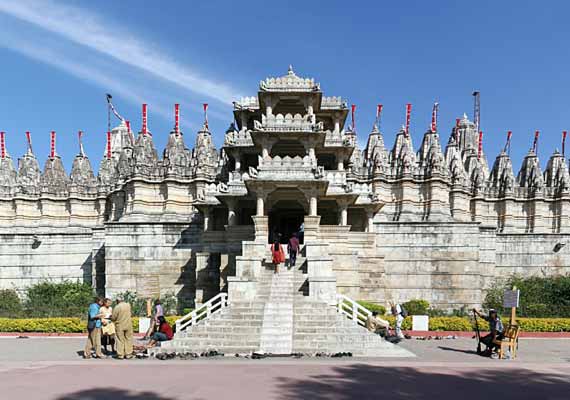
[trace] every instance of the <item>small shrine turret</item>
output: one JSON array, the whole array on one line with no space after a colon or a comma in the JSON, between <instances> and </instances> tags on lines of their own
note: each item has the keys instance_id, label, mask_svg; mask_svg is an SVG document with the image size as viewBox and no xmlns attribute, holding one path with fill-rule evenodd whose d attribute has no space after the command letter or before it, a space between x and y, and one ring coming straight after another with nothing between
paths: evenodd
<instances>
[{"instance_id":1,"label":"small shrine turret","mask_svg":"<svg viewBox=\"0 0 570 400\"><path fill-rule=\"evenodd\" d=\"M18 160L18 186L21 193L29 195L39 195L40 181L41 174L39 164L33 152L30 132L26 132L26 134L28 145L26 153Z\"/></svg>"},{"instance_id":2,"label":"small shrine turret","mask_svg":"<svg viewBox=\"0 0 570 400\"><path fill-rule=\"evenodd\" d=\"M95 193L97 184L90 161L84 151L82 140L82 132L79 130L79 152L74 159L72 166L70 177L70 191L80 193Z\"/></svg>"},{"instance_id":3,"label":"small shrine turret","mask_svg":"<svg viewBox=\"0 0 570 400\"><path fill-rule=\"evenodd\" d=\"M17 178L17 173L15 169L11 158L7 150L5 138L5 132L0 132L0 196L7 197L15 194Z\"/></svg>"},{"instance_id":4,"label":"small shrine turret","mask_svg":"<svg viewBox=\"0 0 570 400\"><path fill-rule=\"evenodd\" d=\"M61 158L56 151L56 135L55 131L51 131L50 150L50 154L45 164L43 173L40 180L41 193L46 194L64 197L68 195L69 191L69 185L70 181L64 168Z\"/></svg>"}]
</instances>

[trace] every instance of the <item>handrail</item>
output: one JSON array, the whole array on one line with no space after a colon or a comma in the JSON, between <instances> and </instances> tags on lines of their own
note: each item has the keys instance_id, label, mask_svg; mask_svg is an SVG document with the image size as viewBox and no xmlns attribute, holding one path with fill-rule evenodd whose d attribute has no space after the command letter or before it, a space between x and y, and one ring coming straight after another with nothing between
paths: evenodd
<instances>
[{"instance_id":1,"label":"handrail","mask_svg":"<svg viewBox=\"0 0 570 400\"><path fill-rule=\"evenodd\" d=\"M176 327L176 333L180 332L189 326L194 326L199 322L208 318L212 315L224 309L229 304L227 293L222 292L212 298L201 306L179 319L175 321Z\"/></svg>"},{"instance_id":2,"label":"handrail","mask_svg":"<svg viewBox=\"0 0 570 400\"><path fill-rule=\"evenodd\" d=\"M345 295L337 293L337 301L336 308L337 306L337 311L345 315L355 323L362 326L366 326L366 321L369 316L372 315L372 312L366 308L362 306L355 301Z\"/></svg>"}]
</instances>

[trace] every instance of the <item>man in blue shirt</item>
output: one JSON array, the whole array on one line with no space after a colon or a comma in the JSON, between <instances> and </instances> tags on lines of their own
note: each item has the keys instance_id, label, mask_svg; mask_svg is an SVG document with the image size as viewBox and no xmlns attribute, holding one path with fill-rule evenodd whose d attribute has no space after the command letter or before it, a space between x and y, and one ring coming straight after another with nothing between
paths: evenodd
<instances>
[{"instance_id":1,"label":"man in blue shirt","mask_svg":"<svg viewBox=\"0 0 570 400\"><path fill-rule=\"evenodd\" d=\"M91 352L94 347L95 350L95 358L103 358L101 347L101 325L102 327L101 316L99 310L103 303L103 299L99 297L95 297L94 303L90 304L88 311L88 320L87 324L88 336L84 352L84 358L87 359L91 358Z\"/></svg>"}]
</instances>

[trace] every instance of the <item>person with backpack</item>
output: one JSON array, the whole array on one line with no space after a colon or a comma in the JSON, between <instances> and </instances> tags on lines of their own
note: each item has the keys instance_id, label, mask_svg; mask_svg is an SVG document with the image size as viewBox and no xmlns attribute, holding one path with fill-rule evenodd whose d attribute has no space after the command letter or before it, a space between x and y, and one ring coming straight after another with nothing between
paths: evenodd
<instances>
[{"instance_id":1,"label":"person with backpack","mask_svg":"<svg viewBox=\"0 0 570 400\"><path fill-rule=\"evenodd\" d=\"M408 314L406 309L400 304L396 303L397 304L392 304L391 309L392 315L396 317L395 328L395 334L398 339L404 339L405 337L402 331L402 324L404 320Z\"/></svg>"}]
</instances>

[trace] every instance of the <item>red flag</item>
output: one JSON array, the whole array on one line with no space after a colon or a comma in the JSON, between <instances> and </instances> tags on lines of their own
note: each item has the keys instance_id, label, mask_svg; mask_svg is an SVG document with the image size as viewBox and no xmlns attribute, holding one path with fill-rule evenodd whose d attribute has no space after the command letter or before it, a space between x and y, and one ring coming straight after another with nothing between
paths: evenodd
<instances>
[{"instance_id":1,"label":"red flag","mask_svg":"<svg viewBox=\"0 0 570 400\"><path fill-rule=\"evenodd\" d=\"M433 106L432 112L431 131L431 132L435 132L437 131L437 127L438 109L438 104L436 101Z\"/></svg>"},{"instance_id":2,"label":"red flag","mask_svg":"<svg viewBox=\"0 0 570 400\"><path fill-rule=\"evenodd\" d=\"M410 119L411 117L412 104L410 103L409 102L406 106L406 115L405 134L407 136L409 136Z\"/></svg>"},{"instance_id":3,"label":"red flag","mask_svg":"<svg viewBox=\"0 0 570 400\"><path fill-rule=\"evenodd\" d=\"M355 115L356 105L354 104L351 105L351 110L352 126L351 128L353 133L357 132L356 131L355 122Z\"/></svg>"},{"instance_id":4,"label":"red flag","mask_svg":"<svg viewBox=\"0 0 570 400\"><path fill-rule=\"evenodd\" d=\"M0 133L0 150L1 158L4 159L5 159L6 155L5 142L5 132L3 131L1 132Z\"/></svg>"},{"instance_id":5,"label":"red flag","mask_svg":"<svg viewBox=\"0 0 570 400\"><path fill-rule=\"evenodd\" d=\"M458 118L456 118L455 132L455 139L458 146L459 144L459 129L460 119Z\"/></svg>"},{"instance_id":6,"label":"red flag","mask_svg":"<svg viewBox=\"0 0 570 400\"><path fill-rule=\"evenodd\" d=\"M142 131L143 135L146 135L147 133L147 104L142 104Z\"/></svg>"},{"instance_id":7,"label":"red flag","mask_svg":"<svg viewBox=\"0 0 570 400\"><path fill-rule=\"evenodd\" d=\"M510 155L510 148L512 133L512 131L508 131L507 134L507 138L506 143L504 148L504 152L508 152Z\"/></svg>"},{"instance_id":8,"label":"red flag","mask_svg":"<svg viewBox=\"0 0 570 400\"><path fill-rule=\"evenodd\" d=\"M536 133L535 134L533 144L533 152L537 153L537 147L539 135L540 134L538 130L534 132Z\"/></svg>"},{"instance_id":9,"label":"red flag","mask_svg":"<svg viewBox=\"0 0 570 400\"><path fill-rule=\"evenodd\" d=\"M179 133L179 104L175 104L175 129L174 129L177 134Z\"/></svg>"},{"instance_id":10,"label":"red flag","mask_svg":"<svg viewBox=\"0 0 570 400\"><path fill-rule=\"evenodd\" d=\"M376 120L376 124L378 129L380 130L381 115L383 107L382 103L377 105Z\"/></svg>"},{"instance_id":11,"label":"red flag","mask_svg":"<svg viewBox=\"0 0 570 400\"><path fill-rule=\"evenodd\" d=\"M565 153L565 144L567 133L567 131L563 131L562 134L562 154L564 157Z\"/></svg>"},{"instance_id":12,"label":"red flag","mask_svg":"<svg viewBox=\"0 0 570 400\"><path fill-rule=\"evenodd\" d=\"M26 138L28 143L28 147L31 152L32 150L32 144L31 135L29 131L26 131Z\"/></svg>"},{"instance_id":13,"label":"red flag","mask_svg":"<svg viewBox=\"0 0 570 400\"><path fill-rule=\"evenodd\" d=\"M109 131L107 131L107 135L106 152L106 158L109 159L111 158L111 132Z\"/></svg>"},{"instance_id":14,"label":"red flag","mask_svg":"<svg viewBox=\"0 0 570 400\"><path fill-rule=\"evenodd\" d=\"M55 157L56 149L55 151L56 145L56 135L55 131L51 131L50 150L50 157L51 159L55 158Z\"/></svg>"},{"instance_id":15,"label":"red flag","mask_svg":"<svg viewBox=\"0 0 570 400\"><path fill-rule=\"evenodd\" d=\"M207 114L208 104L206 103L203 104L204 116L204 124L207 130L208 128L209 130Z\"/></svg>"},{"instance_id":16,"label":"red flag","mask_svg":"<svg viewBox=\"0 0 570 400\"><path fill-rule=\"evenodd\" d=\"M478 150L478 159L480 159L482 155L482 150L483 132L481 131L479 131L479 135Z\"/></svg>"}]
</instances>

